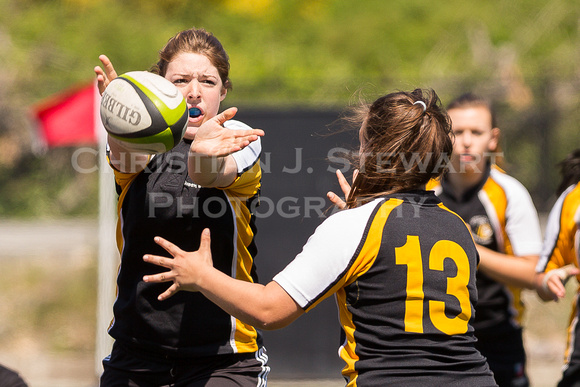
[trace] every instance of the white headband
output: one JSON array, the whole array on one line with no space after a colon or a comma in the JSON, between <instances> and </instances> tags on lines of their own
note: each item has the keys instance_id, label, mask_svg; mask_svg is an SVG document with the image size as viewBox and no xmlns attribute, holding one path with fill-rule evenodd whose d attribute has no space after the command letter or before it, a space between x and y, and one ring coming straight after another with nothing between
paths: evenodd
<instances>
[{"instance_id":1,"label":"white headband","mask_svg":"<svg viewBox=\"0 0 580 387\"><path fill-rule=\"evenodd\" d=\"M423 112L425 112L427 108L426 104L424 103L426 102L421 101L417 101L413 103L413 105L420 104L423 106Z\"/></svg>"}]
</instances>

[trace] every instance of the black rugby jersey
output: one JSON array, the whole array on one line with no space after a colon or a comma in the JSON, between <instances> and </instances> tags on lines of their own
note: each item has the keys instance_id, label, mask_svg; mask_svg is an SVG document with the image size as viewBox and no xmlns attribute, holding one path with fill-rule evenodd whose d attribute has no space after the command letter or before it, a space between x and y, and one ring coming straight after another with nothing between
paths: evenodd
<instances>
[{"instance_id":1,"label":"black rugby jersey","mask_svg":"<svg viewBox=\"0 0 580 387\"><path fill-rule=\"evenodd\" d=\"M491 386L495 384L484 358L474 347L475 340L471 323L476 300L475 277L478 255L469 230L458 216L445 208L432 192L419 191L386 196L356 208L338 212L323 222L309 239L302 252L281 272L273 279L307 312L325 298L335 293L345 341L338 352L346 364L342 374L349 379L348 386L404 386L449 385Z\"/></svg>"},{"instance_id":2,"label":"black rugby jersey","mask_svg":"<svg viewBox=\"0 0 580 387\"><path fill-rule=\"evenodd\" d=\"M158 273L168 269L143 262L143 254L170 255L153 241L154 236L164 237L186 251L193 251L199 248L201 231L209 227L212 235L211 247L214 267L235 278L252 282L257 282L253 261L256 254L254 217L251 210L256 203L260 188L261 172L259 160L261 148L258 140L234 155L238 168L238 176L234 183L224 189L200 187L189 178L187 168L188 154L191 142L182 141L173 150L154 156L144 171L136 174L125 174L114 171L119 195L117 239L121 260L117 281L117 298L113 307L114 319L109 330L110 335L121 343L130 344L159 355L186 356L208 356L227 353L256 352L261 344L259 334L252 326L245 324L224 312L200 293L181 292L162 302L156 299L170 284L144 283L143 275ZM243 124L232 120L225 123L228 128L249 128Z\"/></svg>"}]
</instances>

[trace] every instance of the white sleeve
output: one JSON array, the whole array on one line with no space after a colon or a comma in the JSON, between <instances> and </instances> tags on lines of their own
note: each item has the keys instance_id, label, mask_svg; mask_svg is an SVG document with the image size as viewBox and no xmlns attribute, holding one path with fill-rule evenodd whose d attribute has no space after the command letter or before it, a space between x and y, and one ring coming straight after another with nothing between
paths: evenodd
<instances>
[{"instance_id":1,"label":"white sleeve","mask_svg":"<svg viewBox=\"0 0 580 387\"><path fill-rule=\"evenodd\" d=\"M340 280L346 272L356 257L357 250L361 242L371 214L378 202L374 201L358 208L339 212L326 219L315 231L309 239L300 254L282 271L273 278L304 310L325 295Z\"/></svg>"},{"instance_id":2,"label":"white sleeve","mask_svg":"<svg viewBox=\"0 0 580 387\"><path fill-rule=\"evenodd\" d=\"M512 247L514 255L518 256L535 255L539 255L542 247L542 238L538 215L530 195L524 186L518 181L512 177L504 174L496 174L494 177L504 189L507 197L506 220L506 232Z\"/></svg>"},{"instance_id":3,"label":"white sleeve","mask_svg":"<svg viewBox=\"0 0 580 387\"><path fill-rule=\"evenodd\" d=\"M258 159L261 153L261 141L259 137L258 140L251 143L243 149L232 154L232 156L236 162L237 166L238 174L239 175L254 165ZM236 130L243 130L252 129L251 127L239 121L235 120L229 120L224 123L224 127L229 129Z\"/></svg>"},{"instance_id":4,"label":"white sleeve","mask_svg":"<svg viewBox=\"0 0 580 387\"><path fill-rule=\"evenodd\" d=\"M562 208L564 200L569 190L561 195L551 209L548 218L545 231L545 236L540 258L536 267L536 272L544 272L553 251L557 243L560 231L560 221Z\"/></svg>"},{"instance_id":5,"label":"white sleeve","mask_svg":"<svg viewBox=\"0 0 580 387\"><path fill-rule=\"evenodd\" d=\"M537 272L544 272L556 248L560 236L561 228L561 218L564 202L569 193L574 190L575 186L573 184L560 195L550 211L546 226L542 250L540 256L536 269ZM576 251L578 251L577 244L576 242ZM578 223L579 219L576 219L576 223Z\"/></svg>"}]
</instances>

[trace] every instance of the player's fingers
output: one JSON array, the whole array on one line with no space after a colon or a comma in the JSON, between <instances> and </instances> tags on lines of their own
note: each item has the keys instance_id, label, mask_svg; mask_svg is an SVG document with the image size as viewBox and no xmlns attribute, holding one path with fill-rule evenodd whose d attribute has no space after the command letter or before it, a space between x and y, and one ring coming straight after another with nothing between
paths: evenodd
<instances>
[{"instance_id":1,"label":"player's fingers","mask_svg":"<svg viewBox=\"0 0 580 387\"><path fill-rule=\"evenodd\" d=\"M158 300L162 301L167 299L174 295L174 294L178 292L179 288L175 282L174 284L170 286L167 290L158 296Z\"/></svg>"},{"instance_id":2,"label":"player's fingers","mask_svg":"<svg viewBox=\"0 0 580 387\"><path fill-rule=\"evenodd\" d=\"M237 112L237 108L236 107L232 107L225 110L221 113L215 116L214 119L215 120L221 125L225 122L231 119L235 116Z\"/></svg>"},{"instance_id":3,"label":"player's fingers","mask_svg":"<svg viewBox=\"0 0 580 387\"><path fill-rule=\"evenodd\" d=\"M108 79L106 80L109 82L113 80L113 79L117 77L117 74L112 63L109 58L105 55L101 55L100 54L99 59L103 65L103 68Z\"/></svg>"},{"instance_id":4,"label":"player's fingers","mask_svg":"<svg viewBox=\"0 0 580 387\"><path fill-rule=\"evenodd\" d=\"M165 272L151 275L147 275L143 276L143 282L156 283L169 282L174 280L175 279L175 275L172 271L169 271Z\"/></svg>"},{"instance_id":5,"label":"player's fingers","mask_svg":"<svg viewBox=\"0 0 580 387\"><path fill-rule=\"evenodd\" d=\"M174 263L175 263L174 259L148 254L147 254L143 256L143 260L146 262L171 269L174 267Z\"/></svg>"},{"instance_id":6,"label":"player's fingers","mask_svg":"<svg viewBox=\"0 0 580 387\"><path fill-rule=\"evenodd\" d=\"M225 137L230 137L231 141L235 143L238 142L236 143L247 142L245 141L251 142L257 140L259 137L255 134L250 131L243 133L236 133L239 131L231 131L235 133L229 134L224 134ZM223 129L227 131L230 129Z\"/></svg>"},{"instance_id":7,"label":"player's fingers","mask_svg":"<svg viewBox=\"0 0 580 387\"><path fill-rule=\"evenodd\" d=\"M95 65L94 70L96 76L97 84L100 95L102 95L106 87L105 81L106 77L101 67L100 66L96 66Z\"/></svg>"},{"instance_id":8,"label":"player's fingers","mask_svg":"<svg viewBox=\"0 0 580 387\"><path fill-rule=\"evenodd\" d=\"M201 236L200 245L199 249L197 250L201 253L206 253L210 252L211 240L210 230L209 228L205 228L202 232Z\"/></svg>"},{"instance_id":9,"label":"player's fingers","mask_svg":"<svg viewBox=\"0 0 580 387\"><path fill-rule=\"evenodd\" d=\"M95 66L94 69L95 75L96 73L97 78L102 77L100 78L104 77L104 73L101 67L99 66Z\"/></svg>"},{"instance_id":10,"label":"player's fingers","mask_svg":"<svg viewBox=\"0 0 580 387\"><path fill-rule=\"evenodd\" d=\"M157 236L154 239L155 242L162 247L174 257L178 254L183 252L183 250L182 250L174 244L167 240L161 237Z\"/></svg>"},{"instance_id":11,"label":"player's fingers","mask_svg":"<svg viewBox=\"0 0 580 387\"><path fill-rule=\"evenodd\" d=\"M241 131L237 130L231 131L234 133L229 134L224 132L224 136L233 136L234 140L240 141L248 141L252 142L257 140L259 137L264 136L264 131L257 129L253 129L251 130Z\"/></svg>"},{"instance_id":12,"label":"player's fingers","mask_svg":"<svg viewBox=\"0 0 580 387\"><path fill-rule=\"evenodd\" d=\"M346 177L345 179L344 175L340 169L337 169L336 172L337 179L339 183L340 184L344 182L346 182Z\"/></svg>"},{"instance_id":13,"label":"player's fingers","mask_svg":"<svg viewBox=\"0 0 580 387\"><path fill-rule=\"evenodd\" d=\"M345 196L346 198L350 192L351 187L341 171L337 169L336 173L339 185Z\"/></svg>"},{"instance_id":14,"label":"player's fingers","mask_svg":"<svg viewBox=\"0 0 580 387\"><path fill-rule=\"evenodd\" d=\"M259 129L250 129L252 130L248 130L245 134L244 137L252 137L255 141L257 138L265 135L265 133L263 130Z\"/></svg>"},{"instance_id":15,"label":"player's fingers","mask_svg":"<svg viewBox=\"0 0 580 387\"><path fill-rule=\"evenodd\" d=\"M327 194L328 199L337 207L342 210L342 209L346 208L346 204L339 196L334 193L330 191Z\"/></svg>"},{"instance_id":16,"label":"player's fingers","mask_svg":"<svg viewBox=\"0 0 580 387\"><path fill-rule=\"evenodd\" d=\"M570 264L563 267L564 271L565 270L567 278L568 279L573 276L580 274L580 269L575 266L576 265Z\"/></svg>"},{"instance_id":17,"label":"player's fingers","mask_svg":"<svg viewBox=\"0 0 580 387\"><path fill-rule=\"evenodd\" d=\"M549 290L556 296L555 299L563 298L564 297L566 292L564 287L560 281L556 280L551 280L553 281L549 281L548 286Z\"/></svg>"}]
</instances>

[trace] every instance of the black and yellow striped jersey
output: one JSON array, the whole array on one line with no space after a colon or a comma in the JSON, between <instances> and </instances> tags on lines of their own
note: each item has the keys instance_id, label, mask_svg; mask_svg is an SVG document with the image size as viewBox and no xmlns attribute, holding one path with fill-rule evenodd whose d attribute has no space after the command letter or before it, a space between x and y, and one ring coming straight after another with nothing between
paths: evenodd
<instances>
[{"instance_id":1,"label":"black and yellow striped jersey","mask_svg":"<svg viewBox=\"0 0 580 387\"><path fill-rule=\"evenodd\" d=\"M168 239L185 251L198 250L202 229L210 228L212 235L211 248L215 267L234 278L252 282L257 281L253 260L256 253L254 217L251 211L259 195L261 176L259 159L261 148L259 140L233 155L238 167L238 176L233 184L223 189L199 187L188 177L187 163L190 142L183 141L170 151L157 155L151 159L144 171L136 174L125 174L114 171L119 195L118 210L117 242L121 257L117 281L117 298L114 305L114 319L109 330L110 335L121 343L130 344L159 355L168 354L178 356L210 356L218 354L254 352L259 349L261 339L255 329L227 314L199 293L181 292L166 301L157 300L158 295L170 285L146 283L142 280L144 275L161 272L167 269L143 262L143 254L169 255L152 240L156 235ZM232 129L248 129L247 125L231 120L225 126Z\"/></svg>"},{"instance_id":2,"label":"black and yellow striped jersey","mask_svg":"<svg viewBox=\"0 0 580 387\"><path fill-rule=\"evenodd\" d=\"M475 348L472 321L477 296L475 278L478 255L470 233L462 219L444 207L432 192L418 191L391 195L333 215L324 221L310 238L300 254L273 279L307 312L326 297L335 294L345 341L338 352L346 364L342 374L350 380L348 386L423 386L436 384L447 385L491 386L495 384L484 358Z\"/></svg>"}]
</instances>

